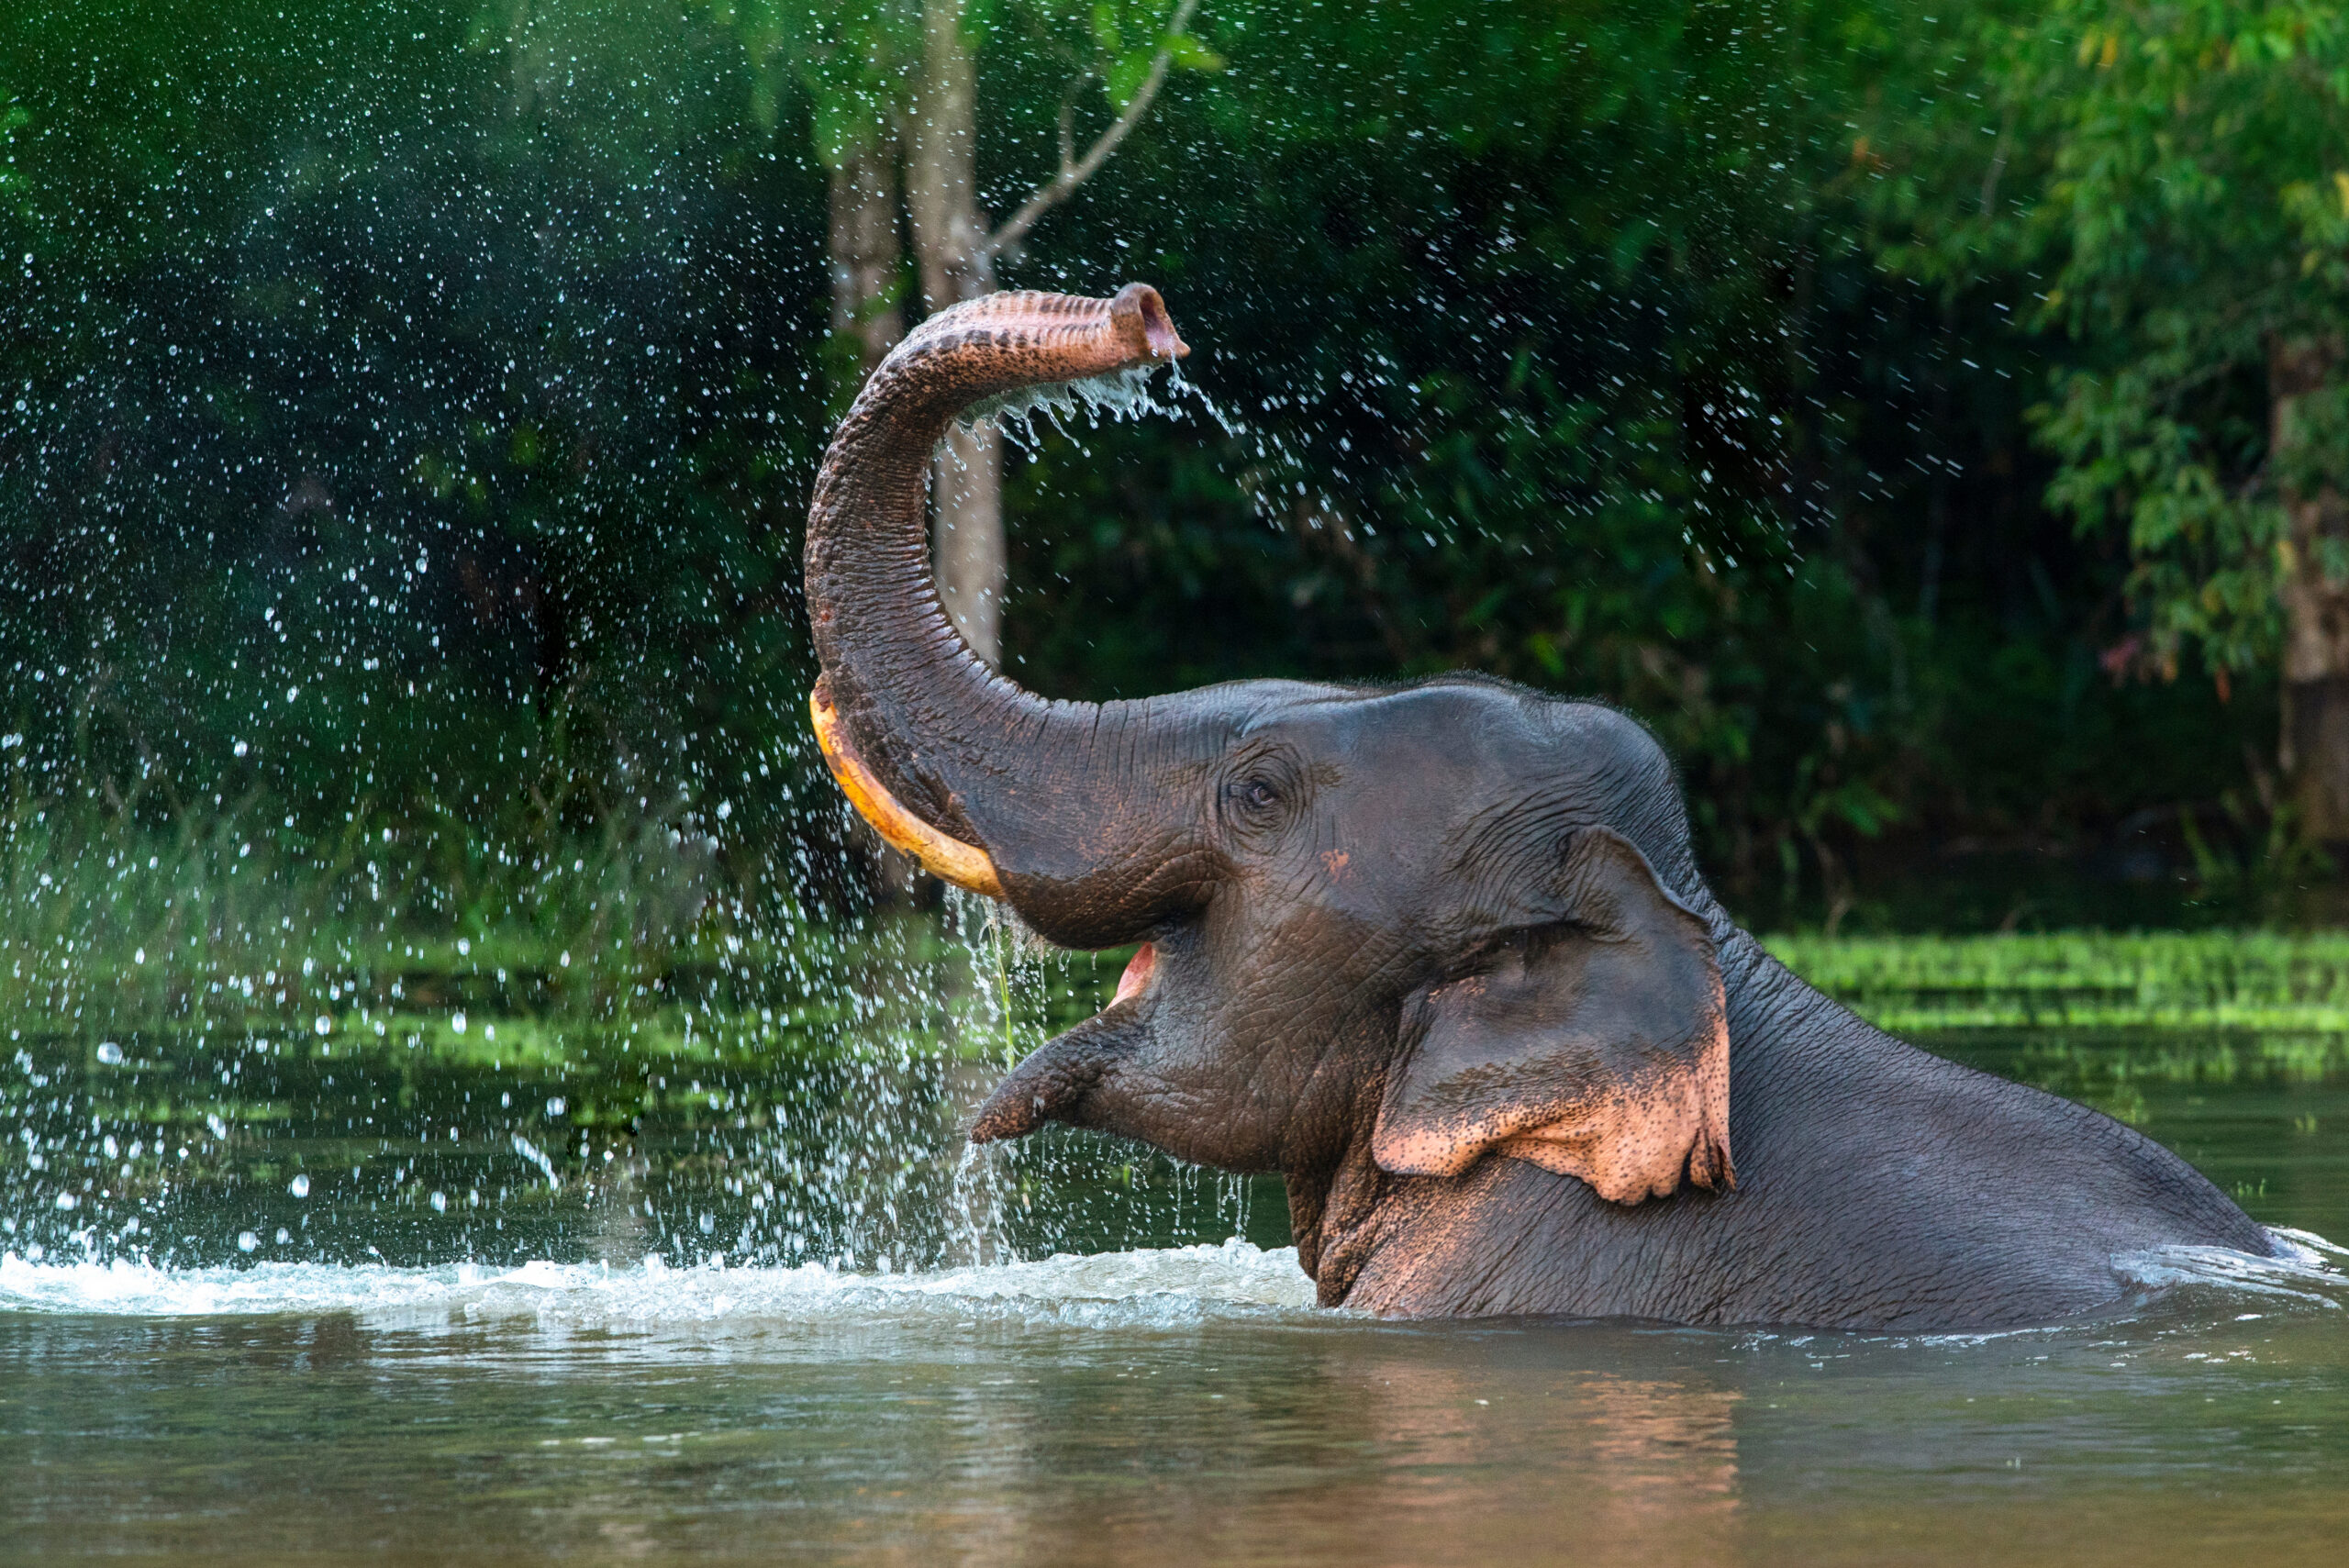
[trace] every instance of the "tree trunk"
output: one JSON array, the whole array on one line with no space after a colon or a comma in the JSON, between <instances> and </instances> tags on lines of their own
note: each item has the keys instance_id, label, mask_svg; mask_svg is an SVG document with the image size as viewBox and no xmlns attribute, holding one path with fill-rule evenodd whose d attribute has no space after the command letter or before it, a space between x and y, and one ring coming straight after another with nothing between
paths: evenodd
<instances>
[{"instance_id":1,"label":"tree trunk","mask_svg":"<svg viewBox=\"0 0 2349 1568\"><path fill-rule=\"evenodd\" d=\"M831 289L832 373L841 389L851 395L904 335L903 315L897 301L904 253L897 228L894 146L884 140L848 155L831 175L829 208L829 242Z\"/></svg>"},{"instance_id":2,"label":"tree trunk","mask_svg":"<svg viewBox=\"0 0 2349 1568\"><path fill-rule=\"evenodd\" d=\"M901 295L905 256L897 218L896 146L883 137L863 149L850 152L830 174L827 234L830 284L830 338L824 355L826 374L836 408L847 406L905 334ZM885 902L905 902L916 896L919 884L915 862L889 847L862 817L852 821L852 835L866 868L874 895Z\"/></svg>"},{"instance_id":3,"label":"tree trunk","mask_svg":"<svg viewBox=\"0 0 2349 1568\"><path fill-rule=\"evenodd\" d=\"M963 30L964 0L925 0L923 70L907 131L907 209L927 312L993 293L996 287L988 224L975 204L975 75L974 56ZM979 658L991 667L1000 664L1000 620L1007 562L1000 495L1000 439L992 432L978 432L952 428L937 457L934 472L935 563L939 592L949 617Z\"/></svg>"},{"instance_id":4,"label":"tree trunk","mask_svg":"<svg viewBox=\"0 0 2349 1568\"><path fill-rule=\"evenodd\" d=\"M2288 543L2282 598L2285 618L2280 764L2289 778L2303 835L2313 842L2349 843L2349 579L2327 573L2325 552L2349 549L2349 507L2338 484L2329 480L2313 486L2293 480L2297 452L2304 439L2297 414L2300 399L2325 391L2343 359L2343 344L2335 337L2300 337L2271 342L2268 354L2272 411L2270 463L2288 477L2280 488Z\"/></svg>"}]
</instances>

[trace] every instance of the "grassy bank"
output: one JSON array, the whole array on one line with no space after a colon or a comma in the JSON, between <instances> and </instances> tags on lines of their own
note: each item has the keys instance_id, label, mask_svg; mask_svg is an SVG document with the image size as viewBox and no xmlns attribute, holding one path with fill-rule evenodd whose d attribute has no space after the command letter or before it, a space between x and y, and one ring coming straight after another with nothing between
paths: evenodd
<instances>
[{"instance_id":1,"label":"grassy bank","mask_svg":"<svg viewBox=\"0 0 2349 1568\"><path fill-rule=\"evenodd\" d=\"M484 1054L556 1066L584 1040L615 1032L685 1040L693 1016L752 1021L763 1051L814 1051L886 1016L896 1027L931 1033L957 1011L1017 1020L1029 1034L1083 1016L1113 983L1123 955L1045 955L989 927L984 907L848 921L815 918L780 884L763 892L721 868L715 841L647 823L635 831L502 842L460 829L357 824L322 843L268 821L216 818L201 832L104 832L95 822L22 809L0 824L0 1021L48 1036L149 1029L238 1035L295 1031L315 1044L380 1042L462 1058ZM2070 1028L2349 1034L2349 932L2239 931L1772 939L1766 945L1796 973L1882 1026L1898 1032Z\"/></svg>"},{"instance_id":2,"label":"grassy bank","mask_svg":"<svg viewBox=\"0 0 2349 1568\"><path fill-rule=\"evenodd\" d=\"M1773 937L1765 945L1797 974L1894 1032L2060 1027L2349 1032L2349 932L2212 931L1826 939L1813 936Z\"/></svg>"},{"instance_id":3,"label":"grassy bank","mask_svg":"<svg viewBox=\"0 0 2349 1568\"><path fill-rule=\"evenodd\" d=\"M375 831L320 849L233 822L200 835L88 836L23 819L9 826L0 855L0 1021L43 1033L143 1029L270 1030L292 1022L318 1038L384 1040L467 1055L494 1044L475 1020L495 1020L502 1051L560 1059L562 1033L668 1019L661 1032L682 1033L687 1014L761 1018L774 1045L813 1050L846 1024L947 994L1041 1028L1083 1016L1114 981L1123 954L1046 955L988 927L985 908L827 923L783 895L755 900L715 869L709 846L664 830L516 851ZM2349 932L2227 931L1766 939L1768 949L1809 983L1895 1032L2056 1027L2349 1033Z\"/></svg>"},{"instance_id":4,"label":"grassy bank","mask_svg":"<svg viewBox=\"0 0 2349 1568\"><path fill-rule=\"evenodd\" d=\"M241 1257L704 1256L938 1260L976 1254L982 1231L1030 1249L1196 1239L1224 1224L1244 1193L1110 1143L1051 1138L972 1161L963 1120L1010 1060L1106 1001L1126 955L1049 953L994 922L982 901L827 924L779 895L764 906L739 895L693 844L669 833L524 851L404 844L377 828L324 861L314 845L231 829L144 843L49 834L35 821L0 867L0 1248L118 1248L205 1262ZM2349 1123L2349 934L2221 933L1769 940L1791 968L1870 1018L1938 1052L2080 1100L2199 1151L2215 1105L2248 1108L2230 1190L2264 1200L2285 1156ZM1163 1210L1103 1195L1160 1185ZM2307 1223L2279 1184L2273 1218Z\"/></svg>"}]
</instances>

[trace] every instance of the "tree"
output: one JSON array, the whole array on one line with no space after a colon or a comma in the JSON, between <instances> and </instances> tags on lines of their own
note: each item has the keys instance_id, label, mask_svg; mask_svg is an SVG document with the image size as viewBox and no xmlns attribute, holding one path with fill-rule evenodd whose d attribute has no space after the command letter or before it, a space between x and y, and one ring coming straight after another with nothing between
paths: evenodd
<instances>
[{"instance_id":1,"label":"tree","mask_svg":"<svg viewBox=\"0 0 2349 1568\"><path fill-rule=\"evenodd\" d=\"M1053 48L1072 72L1060 106L1057 168L998 225L980 205L977 53L996 20L994 6L969 0L872 0L866 5L805 6L772 0L761 6L716 8L738 28L765 73L784 73L810 99L818 154L831 172L830 247L837 385L851 392L904 333L905 249L898 224L899 186L921 302L930 313L994 292L999 267L1042 217L1094 176L1146 117L1171 69L1218 70L1222 61L1187 32L1199 1L1103 0L1084 9L1029 0L1025 46ZM940 451L935 476L935 543L940 590L954 623L985 662L999 662L1005 562L999 442L990 430L955 430ZM1083 89L1097 81L1111 117L1081 155L1074 133ZM767 87L761 108L772 119L779 93Z\"/></svg>"},{"instance_id":2,"label":"tree","mask_svg":"<svg viewBox=\"0 0 2349 1568\"><path fill-rule=\"evenodd\" d=\"M0 553L17 595L0 619L0 665L21 666L0 738L0 800L208 829L239 810L292 835L429 823L467 856L584 833L678 850L670 830L718 819L742 884L779 897L834 867L842 811L805 743L796 529L831 412L924 303L912 197L961 191L966 243L1007 281L1097 293L1132 274L1164 284L1196 355L1186 375L1234 421L1147 419L1041 439L1003 474L1012 584L1005 662L1052 696L1135 695L1245 675L1370 680L1466 665L1625 705L1679 762L1709 872L1748 914L1883 919L1899 863L1932 865L1932 918L1992 925L2021 908L2009 873L1940 849L2031 842L2032 917L2123 918L2104 892L2074 904L2045 848L2151 851L2188 871L2179 802L2215 854L2257 854L2259 754L2276 734L2290 494L2315 500L2309 556L2329 532L2331 353L2304 357L2317 392L2274 399L2265 343L2163 395L2254 538L2128 553L2138 480L2085 532L2042 505L2060 453L2032 447L2023 410L2050 362L2107 383L2146 363L2150 307L2080 323L2056 166L2100 61L2008 0L1919 11L1885 1L1385 0L1355 6L1219 0L1190 21L1239 67L1144 97L1174 1L995 0L953 12L977 137L960 147L915 122L936 36L919 0L767 0L682 9L662 0L489 0L385 33L378 5L204 0L205 28L150 0L76 0L0 33ZM2195 614L2253 639L2223 704L2210 680L2101 681L2097 656L2119 642L2158 673L2166 615ZM2322 262L2340 194L2321 155L2289 178ZM977 186L924 174L925 147L976 163ZM2168 875L2125 918L2174 918ZM2004 324L2065 285L2036 337ZM2190 667L2195 622L2166 643Z\"/></svg>"},{"instance_id":3,"label":"tree","mask_svg":"<svg viewBox=\"0 0 2349 1568\"><path fill-rule=\"evenodd\" d=\"M2130 587L2143 625L2111 652L2110 666L2175 678L2184 651L2197 651L2224 691L2228 673L2280 659L2284 696L2278 754L2302 834L2316 842L2349 842L2349 517L2342 490L2349 467L2349 404L2344 402L2344 328L2349 330L2349 20L2324 0L2062 0L2039 17L1991 26L1978 42L1993 110L2044 161L2019 200L1993 202L2010 137L1987 155L1979 206L1967 199L1943 230L1943 251L2003 250L2048 274L2033 325L2072 338L2077 362L2058 375L2041 435L2061 462L2048 498L2087 530L2121 529L2135 562Z\"/></svg>"}]
</instances>

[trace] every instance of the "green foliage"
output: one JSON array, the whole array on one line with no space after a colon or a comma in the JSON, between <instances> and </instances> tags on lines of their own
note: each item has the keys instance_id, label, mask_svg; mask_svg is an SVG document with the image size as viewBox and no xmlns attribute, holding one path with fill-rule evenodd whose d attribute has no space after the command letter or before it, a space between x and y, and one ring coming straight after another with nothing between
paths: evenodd
<instances>
[{"instance_id":1,"label":"green foliage","mask_svg":"<svg viewBox=\"0 0 2349 1568\"><path fill-rule=\"evenodd\" d=\"M16 800L75 819L95 804L130 828L211 837L219 820L266 815L325 847L359 829L473 836L473 855L541 855L556 841L708 831L763 794L763 830L788 851L794 828L774 809L802 776L795 733L748 721L801 688L803 648L787 617L796 570L776 527L775 477L810 465L821 409L808 351L820 314L820 200L739 116L740 61L658 7L621 3L520 12L469 31L431 9L388 29L380 8L219 6L217 36L193 39L162 7L91 6L6 41L5 79L28 84L13 150L20 202L0 219L6 251L34 258L6 307L15 407L0 476L0 530L18 595L0 622ZM755 222L775 243L732 250L706 237Z\"/></svg>"},{"instance_id":2,"label":"green foliage","mask_svg":"<svg viewBox=\"0 0 2349 1568\"><path fill-rule=\"evenodd\" d=\"M703 0L703 9L715 28L739 40L754 72L749 113L758 125L779 128L792 103L804 104L816 155L829 167L895 135L901 117L913 111L924 24L921 0ZM1111 113L1124 110L1163 51L1177 71L1209 72L1223 70L1224 59L1183 26L1197 0L1102 0L1087 6L1062 0L965 0L959 12L968 39L999 39L1049 59L1075 86L1097 81Z\"/></svg>"},{"instance_id":3,"label":"green foliage","mask_svg":"<svg viewBox=\"0 0 2349 1568\"><path fill-rule=\"evenodd\" d=\"M1944 278L1978 270L1986 253L2044 277L2026 325L2071 339L2073 361L2055 366L2040 433L2061 461L2047 498L2085 529L2119 531L2135 562L2127 587L2143 619L2142 642L2121 651L2139 666L2174 679L2188 650L2213 666L2243 671L2273 659L2280 627L2277 593L2289 562L2278 488L2312 490L2349 473L2336 390L2312 402L2291 473L2272 461L2267 365L2279 342L2339 336L2349 318L2349 28L2338 6L2304 0L2065 0L2051 6L1982 11L1959 53L1972 90L2009 128L1993 150L1954 151L1964 127L1948 127L1903 192L1931 261ZM1932 204L1918 195L1926 170L1962 191L1950 173L1969 164L1997 164L2006 183L1986 168L1981 202ZM2349 575L2347 559L2324 563L2332 575Z\"/></svg>"},{"instance_id":4,"label":"green foliage","mask_svg":"<svg viewBox=\"0 0 2349 1568\"><path fill-rule=\"evenodd\" d=\"M2252 931L2127 934L2078 933L1960 937L1831 939L1788 935L1770 940L1770 951L1806 980L1891 1031L2067 1027L2209 1030L2231 1029L2330 1036L2335 1059L2343 1032L2349 1031L2349 938L2335 933L2294 935Z\"/></svg>"},{"instance_id":5,"label":"green foliage","mask_svg":"<svg viewBox=\"0 0 2349 1568\"><path fill-rule=\"evenodd\" d=\"M1719 7L1630 14L1595 6L1298 15L1218 10L1208 25L1241 68L1160 106L1161 131L1058 223L1059 253L1098 259L1128 244L1173 300L1197 352L1186 372L1250 428L1230 441L1105 431L1015 474L1013 650L1024 675L1063 695L1127 695L1262 671L1352 678L1469 665L1625 703L1681 757L1709 860L1748 907L1817 908L1850 892L1844 868L1885 833L2060 834L2152 800L2210 795L2210 733L2268 738L2264 688L2246 681L2235 704L2115 691L2097 667L2123 567L2068 543L2038 506L2042 479L2018 406L2043 370L2009 328L2012 277L1934 278L1930 294L1877 264L1914 236L1878 209L1895 185L1912 209L1932 198L1880 158L1884 128L1940 116L1982 142L1983 105L1930 90L1906 9L1817 6L1774 28ZM1053 265L1017 274L1052 286L1106 287L1116 273Z\"/></svg>"},{"instance_id":6,"label":"green foliage","mask_svg":"<svg viewBox=\"0 0 2349 1568\"><path fill-rule=\"evenodd\" d=\"M1000 263L1007 283L1103 292L1135 275L1162 284L1197 352L1187 373L1231 418L1049 436L1011 474L1014 671L1055 695L1116 695L1261 673L1373 679L1469 665L1624 705L1681 760L1709 868L1759 918L1902 923L1870 878L1951 844L2076 851L2152 834L2173 904L2269 841L2243 748L2267 744L2274 487L2328 472L2349 417L2338 397L2302 399L2293 475L2266 468L2254 327L2180 315L2177 266L2227 284L2277 235L2289 242L2258 308L2334 299L2349 208L2321 151L2339 99L2285 115L2339 40L2321 25L2174 80L2145 49L2219 11L2112 10L2132 44L2078 57L2105 10L1973 5L1934 19L1887 3L1279 6L1006 0L963 13L978 49L982 204L1000 217L1108 125L1162 51L1172 68L1141 133ZM0 313L0 540L19 597L0 618L0 733L21 810L207 842L229 822L285 822L325 878L362 828L469 843L475 859L551 867L674 837L718 845L704 895L751 908L859 910L837 802L799 735L807 655L796 606L796 522L825 430L826 170L905 114L922 7L754 1L273 8L74 0L0 37L0 250L18 277ZM2114 686L2098 661L2129 632L2133 594L2153 656L2236 664L2232 688ZM2168 87L2199 94L2178 136L2128 152ZM2075 515L2129 518L2140 549L2047 515L2047 484ZM2054 386L2054 473L2021 412Z\"/></svg>"},{"instance_id":7,"label":"green foliage","mask_svg":"<svg viewBox=\"0 0 2349 1568\"><path fill-rule=\"evenodd\" d=\"M738 39L752 68L754 83L748 107L754 123L770 129L776 128L792 99L805 101L813 150L828 168L890 136L907 103L910 81L920 53L921 11L920 0L847 0L843 3L804 3L800 0L707 0L705 8L713 26Z\"/></svg>"}]
</instances>

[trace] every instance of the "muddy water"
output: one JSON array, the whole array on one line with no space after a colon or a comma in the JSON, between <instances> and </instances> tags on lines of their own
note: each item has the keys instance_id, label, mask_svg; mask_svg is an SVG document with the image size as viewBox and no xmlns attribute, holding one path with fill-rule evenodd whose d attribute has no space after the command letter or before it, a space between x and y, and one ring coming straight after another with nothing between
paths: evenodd
<instances>
[{"instance_id":1,"label":"muddy water","mask_svg":"<svg viewBox=\"0 0 2349 1568\"><path fill-rule=\"evenodd\" d=\"M2336 1275L2186 1286L2126 1321L1967 1340L1678 1331L1597 1324L1386 1326L1309 1309L1288 1254L1238 1244L877 1281L806 1271L369 1271L293 1265L191 1273L19 1266L1 1284L20 1308L0 1319L0 1446L10 1479L0 1556L46 1562L88 1551L260 1564L357 1555L381 1561L1303 1562L2206 1562L2322 1559L2349 1539L2349 1350Z\"/></svg>"},{"instance_id":2,"label":"muddy water","mask_svg":"<svg viewBox=\"0 0 2349 1568\"><path fill-rule=\"evenodd\" d=\"M951 1248L912 1268L732 1261L688 1266L554 1230L540 1261L247 1257L231 1263L52 1252L0 1259L0 1561L135 1554L190 1562L619 1561L1509 1562L2206 1562L2335 1560L2349 1544L2349 1292L2337 1252L2261 1272L2223 1258L2135 1260L2148 1304L2102 1321L1983 1339L1697 1331L1594 1323L1388 1325L1317 1310L1270 1218L1245 1190L1154 1176L1109 1150L1030 1188L1031 1202L1090 1216L1092 1256L951 1266ZM2269 1225L2349 1237L2349 1080L2332 1046L2266 1051L2253 1041L2034 1035L1936 1040L1936 1047L2107 1106L2188 1154ZM1150 1247L1243 1224L1256 1241ZM301 1151L279 1141L269 1182L279 1191Z\"/></svg>"}]
</instances>

